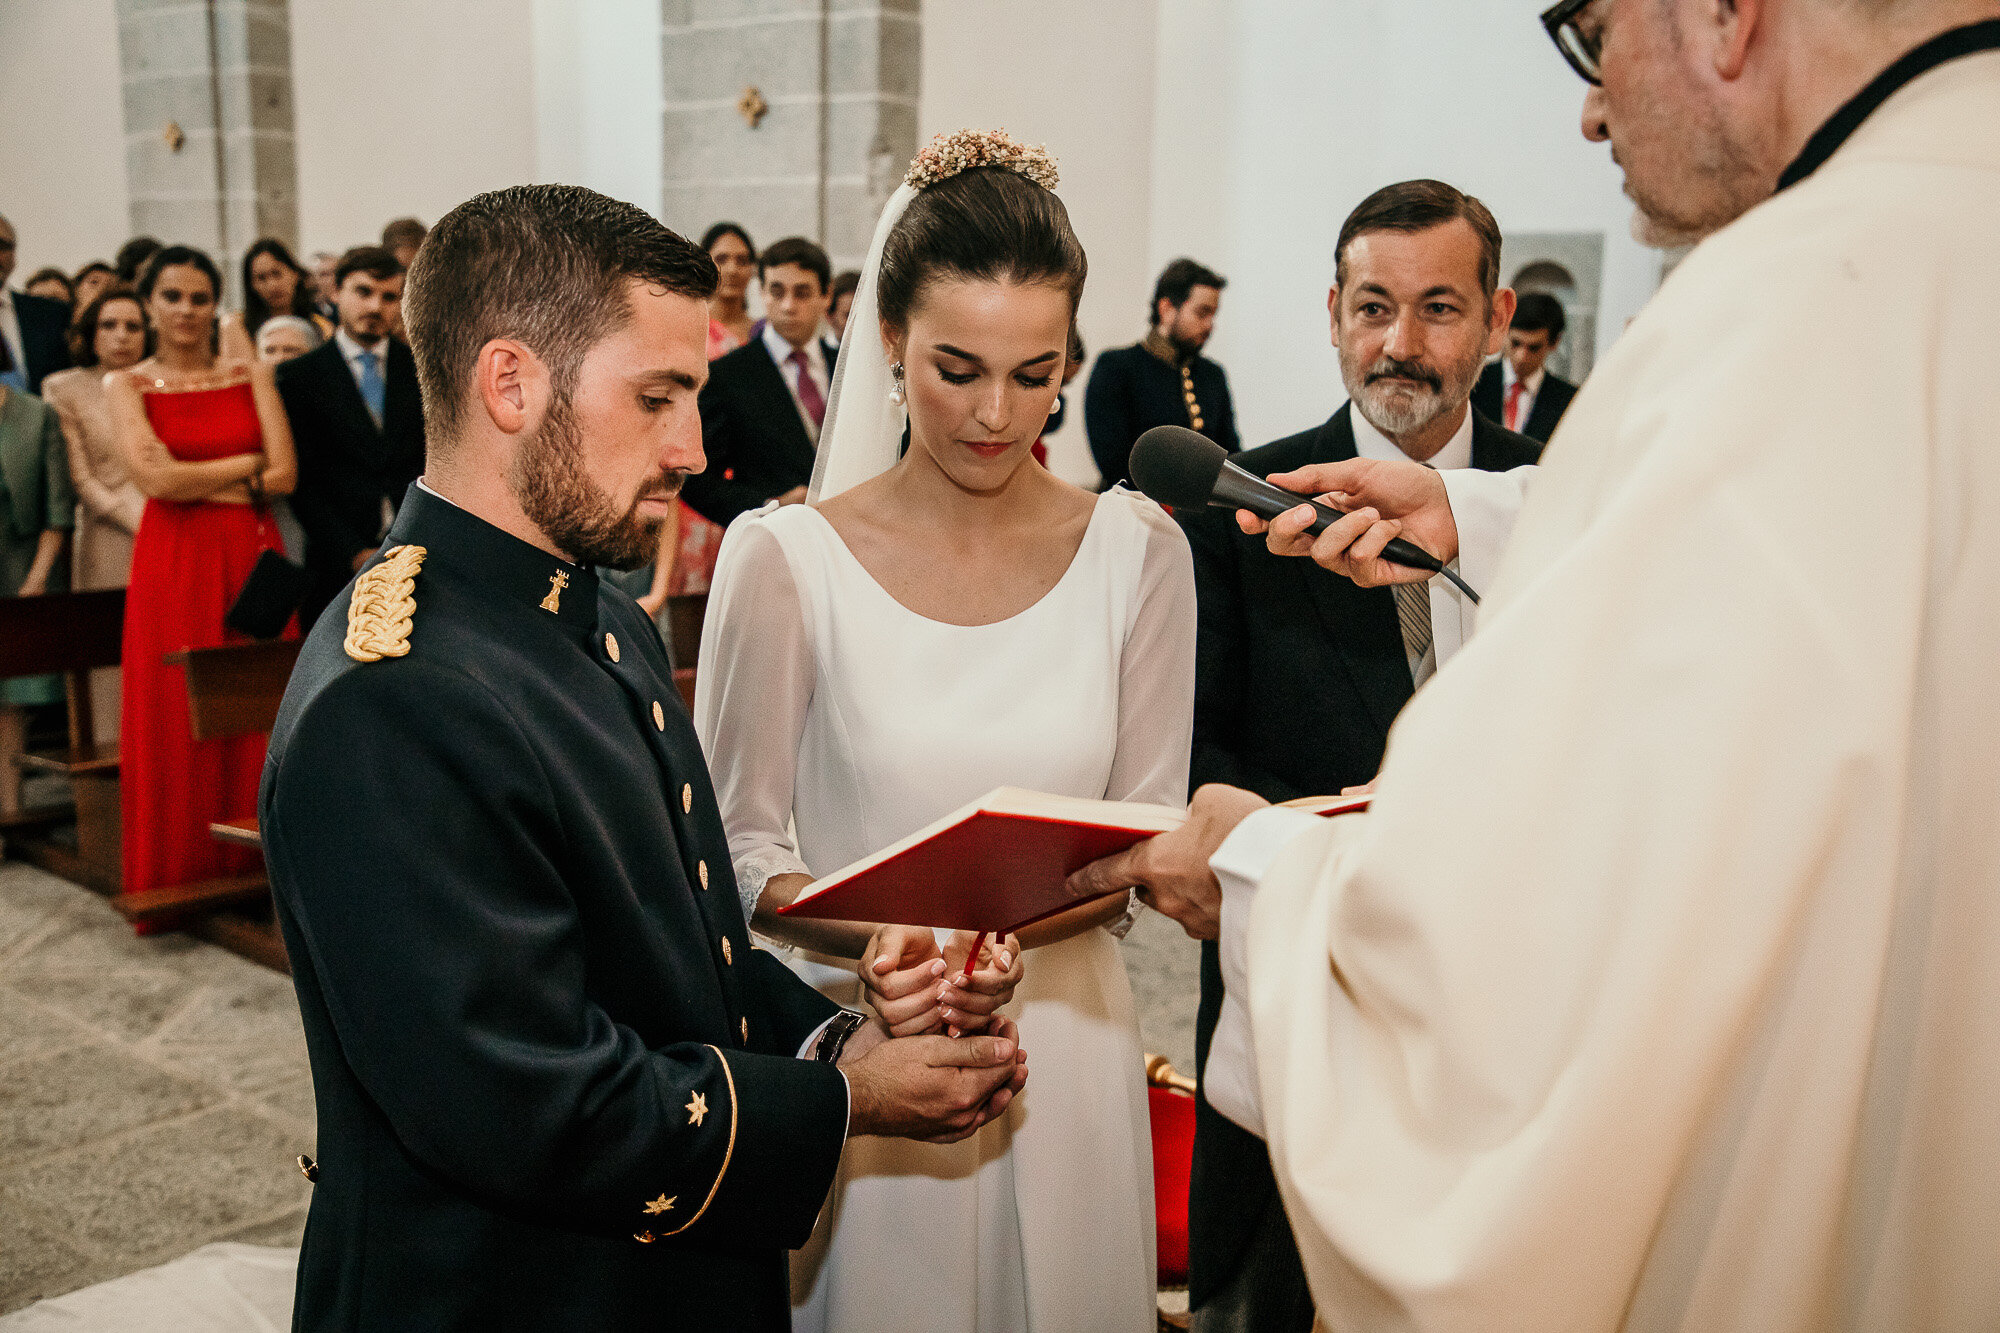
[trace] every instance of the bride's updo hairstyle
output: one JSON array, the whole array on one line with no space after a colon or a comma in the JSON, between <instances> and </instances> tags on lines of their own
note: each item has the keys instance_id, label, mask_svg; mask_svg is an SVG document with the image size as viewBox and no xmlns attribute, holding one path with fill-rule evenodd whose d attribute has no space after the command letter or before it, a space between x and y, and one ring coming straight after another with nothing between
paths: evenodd
<instances>
[{"instance_id":1,"label":"bride's updo hairstyle","mask_svg":"<svg viewBox=\"0 0 2000 1333\"><path fill-rule=\"evenodd\" d=\"M1045 149L1024 147L1000 131L962 131L938 137L914 160L905 181L918 190L885 242L879 268L877 301L880 318L894 330L904 330L928 283L941 279L1043 283L1065 290L1074 317L1087 275L1087 260L1061 200L1052 192L1057 180L1056 165Z\"/></svg>"}]
</instances>

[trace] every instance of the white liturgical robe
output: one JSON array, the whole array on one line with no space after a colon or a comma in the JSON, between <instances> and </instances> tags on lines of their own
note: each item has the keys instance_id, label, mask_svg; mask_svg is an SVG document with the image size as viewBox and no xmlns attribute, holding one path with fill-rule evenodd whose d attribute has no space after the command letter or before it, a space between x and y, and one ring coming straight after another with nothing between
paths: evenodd
<instances>
[{"instance_id":1,"label":"white liturgical robe","mask_svg":"<svg viewBox=\"0 0 2000 1333\"><path fill-rule=\"evenodd\" d=\"M2000 495L2000 52L1944 63L1896 92L1819 170L1698 246L1598 368L1555 434L1468 644L1419 692L1394 726L1372 813L1323 822L1286 810L1253 816L1222 849L1224 976L1248 1009L1248 1104L1223 1110L1263 1126L1323 1322L1332 1330L1678 1330L1720 1333L2000 1328Z\"/></svg>"}]
</instances>

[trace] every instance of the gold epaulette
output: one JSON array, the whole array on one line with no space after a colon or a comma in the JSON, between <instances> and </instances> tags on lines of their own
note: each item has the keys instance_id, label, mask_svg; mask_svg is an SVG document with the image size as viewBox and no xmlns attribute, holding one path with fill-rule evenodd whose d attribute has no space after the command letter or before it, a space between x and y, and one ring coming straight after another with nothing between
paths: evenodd
<instances>
[{"instance_id":1,"label":"gold epaulette","mask_svg":"<svg viewBox=\"0 0 2000 1333\"><path fill-rule=\"evenodd\" d=\"M416 603L413 594L415 578L427 553L426 547L405 544L391 549L383 561L361 575L355 585L348 610L348 631L343 645L348 656L361 663L407 654Z\"/></svg>"}]
</instances>

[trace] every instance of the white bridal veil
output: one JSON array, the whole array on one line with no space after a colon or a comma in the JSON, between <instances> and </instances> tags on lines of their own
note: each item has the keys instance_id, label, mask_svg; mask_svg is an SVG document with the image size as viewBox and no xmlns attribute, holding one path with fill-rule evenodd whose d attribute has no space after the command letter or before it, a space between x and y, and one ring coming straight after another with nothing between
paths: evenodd
<instances>
[{"instance_id":1,"label":"white bridal veil","mask_svg":"<svg viewBox=\"0 0 2000 1333\"><path fill-rule=\"evenodd\" d=\"M818 502L868 480L894 466L905 424L905 407L889 399L893 381L880 341L878 283L885 242L918 190L905 182L892 194L878 222L845 328L809 490L809 502Z\"/></svg>"}]
</instances>

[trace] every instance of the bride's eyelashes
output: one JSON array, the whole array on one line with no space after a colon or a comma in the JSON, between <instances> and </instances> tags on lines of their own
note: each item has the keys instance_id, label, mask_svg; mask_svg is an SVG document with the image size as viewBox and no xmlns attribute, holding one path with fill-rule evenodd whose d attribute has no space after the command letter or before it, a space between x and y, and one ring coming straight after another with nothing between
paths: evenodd
<instances>
[{"instance_id":1,"label":"bride's eyelashes","mask_svg":"<svg viewBox=\"0 0 2000 1333\"><path fill-rule=\"evenodd\" d=\"M957 373L938 367L938 373L946 383L957 386L962 386L971 383L979 377L976 372ZM1046 388L1053 380L1053 374L1037 377L1023 374L1014 378L1025 388Z\"/></svg>"}]
</instances>

